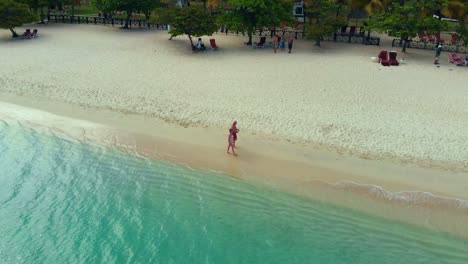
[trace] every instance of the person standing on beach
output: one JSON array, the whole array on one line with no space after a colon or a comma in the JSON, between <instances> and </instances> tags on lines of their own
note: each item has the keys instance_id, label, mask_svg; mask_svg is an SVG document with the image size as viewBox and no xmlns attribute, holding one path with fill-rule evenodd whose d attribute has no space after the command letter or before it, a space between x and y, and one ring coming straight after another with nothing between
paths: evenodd
<instances>
[{"instance_id":1,"label":"person standing on beach","mask_svg":"<svg viewBox=\"0 0 468 264\"><path fill-rule=\"evenodd\" d=\"M293 41L294 41L293 37L290 37L288 40L288 52L290 55L293 45Z\"/></svg>"},{"instance_id":2,"label":"person standing on beach","mask_svg":"<svg viewBox=\"0 0 468 264\"><path fill-rule=\"evenodd\" d=\"M437 64L435 65L439 64L439 61L442 50L442 46L439 42L439 44L436 51L436 55L435 59L434 64Z\"/></svg>"},{"instance_id":3,"label":"person standing on beach","mask_svg":"<svg viewBox=\"0 0 468 264\"><path fill-rule=\"evenodd\" d=\"M233 155L236 156L237 156L237 153L235 151L235 146L234 131L233 129L229 129L228 143L227 154L231 154L232 153L228 150L232 149Z\"/></svg>"},{"instance_id":4,"label":"person standing on beach","mask_svg":"<svg viewBox=\"0 0 468 264\"><path fill-rule=\"evenodd\" d=\"M279 45L279 38L276 34L273 39L273 45L274 53L277 53L277 49Z\"/></svg>"},{"instance_id":5,"label":"person standing on beach","mask_svg":"<svg viewBox=\"0 0 468 264\"><path fill-rule=\"evenodd\" d=\"M230 131L231 129L234 137L234 147L237 148L235 145L235 144L237 140L237 134L239 131L239 129L237 127L237 121L234 121L232 125Z\"/></svg>"}]
</instances>

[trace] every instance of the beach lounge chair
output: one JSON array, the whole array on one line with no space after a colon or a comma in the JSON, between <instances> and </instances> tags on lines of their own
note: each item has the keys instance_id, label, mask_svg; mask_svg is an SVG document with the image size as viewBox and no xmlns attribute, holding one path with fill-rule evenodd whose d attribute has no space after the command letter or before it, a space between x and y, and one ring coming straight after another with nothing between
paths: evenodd
<instances>
[{"instance_id":1,"label":"beach lounge chair","mask_svg":"<svg viewBox=\"0 0 468 264\"><path fill-rule=\"evenodd\" d=\"M38 30L36 29L34 29L30 37L31 38L37 38L38 36Z\"/></svg>"},{"instance_id":2,"label":"beach lounge chair","mask_svg":"<svg viewBox=\"0 0 468 264\"><path fill-rule=\"evenodd\" d=\"M379 60L380 63L384 66L390 66L390 61L388 59L388 51L381 51L378 56Z\"/></svg>"},{"instance_id":3,"label":"beach lounge chair","mask_svg":"<svg viewBox=\"0 0 468 264\"><path fill-rule=\"evenodd\" d=\"M399 64L398 60L396 59L397 55L397 52L395 51L390 51L389 54L389 59L390 65L394 66L398 66Z\"/></svg>"},{"instance_id":4,"label":"beach lounge chair","mask_svg":"<svg viewBox=\"0 0 468 264\"><path fill-rule=\"evenodd\" d=\"M216 43L215 40L216 39L210 39L210 43L211 47L213 50L217 50L219 48Z\"/></svg>"},{"instance_id":5,"label":"beach lounge chair","mask_svg":"<svg viewBox=\"0 0 468 264\"><path fill-rule=\"evenodd\" d=\"M264 36L260 38L260 42L255 44L254 43L254 48L263 48L265 47L266 37Z\"/></svg>"},{"instance_id":6,"label":"beach lounge chair","mask_svg":"<svg viewBox=\"0 0 468 264\"><path fill-rule=\"evenodd\" d=\"M455 64L457 66L463 66L464 64L464 59L463 57L459 57L454 53L449 53L448 56L448 61L451 63Z\"/></svg>"},{"instance_id":7,"label":"beach lounge chair","mask_svg":"<svg viewBox=\"0 0 468 264\"><path fill-rule=\"evenodd\" d=\"M30 37L32 34L30 29L26 29L26 30L23 34L18 37L22 38L30 38Z\"/></svg>"}]
</instances>

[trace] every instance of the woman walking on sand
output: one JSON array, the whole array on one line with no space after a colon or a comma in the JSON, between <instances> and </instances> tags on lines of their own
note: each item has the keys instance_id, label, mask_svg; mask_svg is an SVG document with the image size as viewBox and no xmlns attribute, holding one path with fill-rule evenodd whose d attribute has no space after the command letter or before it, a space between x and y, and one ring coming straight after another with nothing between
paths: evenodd
<instances>
[{"instance_id":1,"label":"woman walking on sand","mask_svg":"<svg viewBox=\"0 0 468 264\"><path fill-rule=\"evenodd\" d=\"M232 132L234 135L234 140L236 143L237 139L237 134L239 131L239 129L237 127L237 121L234 121L231 127Z\"/></svg>"},{"instance_id":2,"label":"woman walking on sand","mask_svg":"<svg viewBox=\"0 0 468 264\"><path fill-rule=\"evenodd\" d=\"M228 143L227 154L231 154L229 150L232 149L233 155L236 156L237 156L236 152L235 151L235 138L234 140L235 134L233 129L229 129Z\"/></svg>"}]
</instances>

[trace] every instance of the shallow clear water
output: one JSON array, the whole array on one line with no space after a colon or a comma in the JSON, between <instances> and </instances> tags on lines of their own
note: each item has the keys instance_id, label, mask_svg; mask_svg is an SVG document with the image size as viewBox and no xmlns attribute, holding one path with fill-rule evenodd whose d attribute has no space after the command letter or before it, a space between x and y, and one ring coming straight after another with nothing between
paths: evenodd
<instances>
[{"instance_id":1,"label":"shallow clear water","mask_svg":"<svg viewBox=\"0 0 468 264\"><path fill-rule=\"evenodd\" d=\"M249 184L223 175L204 173L169 164L132 157L107 149L69 142L0 121L0 263L238 263L328 263L332 264L369 263L461 263L468 264L468 242L447 235L393 222Z\"/></svg>"}]
</instances>

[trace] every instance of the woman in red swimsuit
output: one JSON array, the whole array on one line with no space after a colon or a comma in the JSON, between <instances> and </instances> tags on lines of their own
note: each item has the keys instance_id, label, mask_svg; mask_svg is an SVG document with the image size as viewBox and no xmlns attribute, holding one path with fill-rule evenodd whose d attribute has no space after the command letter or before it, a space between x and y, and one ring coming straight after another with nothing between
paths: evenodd
<instances>
[{"instance_id":1,"label":"woman in red swimsuit","mask_svg":"<svg viewBox=\"0 0 468 264\"><path fill-rule=\"evenodd\" d=\"M237 127L237 121L234 121L231 127L232 132L234 137L234 144L235 142L236 140L237 142L237 134L239 131L239 129Z\"/></svg>"},{"instance_id":2,"label":"woman in red swimsuit","mask_svg":"<svg viewBox=\"0 0 468 264\"><path fill-rule=\"evenodd\" d=\"M230 129L229 130L228 143L227 153L230 154L231 154L229 150L232 149L233 155L236 156L237 156L237 152L236 154L235 149L234 130Z\"/></svg>"}]
</instances>

